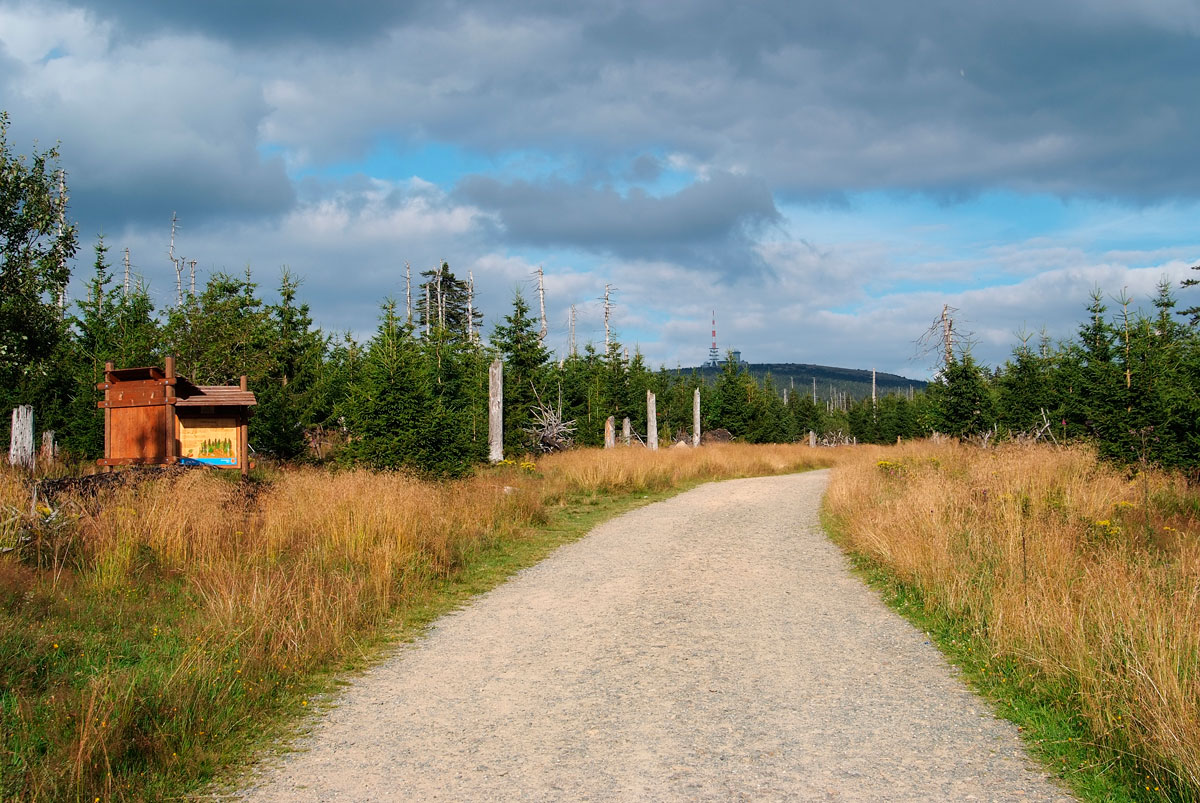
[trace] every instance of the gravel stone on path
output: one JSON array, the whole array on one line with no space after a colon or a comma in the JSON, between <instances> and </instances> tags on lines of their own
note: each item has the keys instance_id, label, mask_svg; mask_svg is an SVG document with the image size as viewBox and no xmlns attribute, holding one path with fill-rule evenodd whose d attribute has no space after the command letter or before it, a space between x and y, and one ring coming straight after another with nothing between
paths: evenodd
<instances>
[{"instance_id":1,"label":"gravel stone on path","mask_svg":"<svg viewBox=\"0 0 1200 803\"><path fill-rule=\"evenodd\" d=\"M428 635L356 678L290 753L257 770L237 797L253 801L478 800L828 800L1055 801L1072 799L1026 756L1014 725L998 719L966 688L927 637L890 610L858 579L819 525L818 510L828 471L709 484L610 521L436 624Z\"/></svg>"}]
</instances>

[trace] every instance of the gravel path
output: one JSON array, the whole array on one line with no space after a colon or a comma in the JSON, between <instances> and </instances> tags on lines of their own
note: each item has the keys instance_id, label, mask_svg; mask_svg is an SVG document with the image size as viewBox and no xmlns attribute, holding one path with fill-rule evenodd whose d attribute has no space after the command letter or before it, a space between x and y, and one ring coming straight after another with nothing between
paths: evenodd
<instances>
[{"instance_id":1,"label":"gravel path","mask_svg":"<svg viewBox=\"0 0 1200 803\"><path fill-rule=\"evenodd\" d=\"M886 608L847 568L847 562L820 529L817 510L828 472L713 483L614 519L437 624L429 635L358 678L291 753L257 774L242 795L255 801L434 800L1069 800L1023 753L1014 725L995 719L963 685L925 636Z\"/></svg>"}]
</instances>

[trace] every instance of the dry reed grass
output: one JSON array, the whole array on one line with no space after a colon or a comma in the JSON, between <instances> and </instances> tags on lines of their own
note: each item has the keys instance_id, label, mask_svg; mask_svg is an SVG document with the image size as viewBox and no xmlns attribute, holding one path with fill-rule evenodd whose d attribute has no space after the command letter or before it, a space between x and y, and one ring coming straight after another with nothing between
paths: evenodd
<instances>
[{"instance_id":1,"label":"dry reed grass","mask_svg":"<svg viewBox=\"0 0 1200 803\"><path fill-rule=\"evenodd\" d=\"M1200 787L1200 499L1181 477L1159 473L1130 474L1098 462L1090 449L1010 446L986 451L960 445L921 443L894 449L859 451L836 472L825 502L852 550L884 566L894 578L919 590L926 606L965 622L999 658L1017 662L1025 681L1061 691L1065 704L1081 712L1093 737L1113 752L1135 756L1157 782L1192 797Z\"/></svg>"},{"instance_id":2,"label":"dry reed grass","mask_svg":"<svg viewBox=\"0 0 1200 803\"><path fill-rule=\"evenodd\" d=\"M389 628L492 545L521 539L579 497L660 491L711 479L766 474L828 465L841 454L799 446L754 446L731 444L699 449L582 450L483 470L466 480L432 484L401 473L289 469L259 490L204 471L102 491L95 499L61 499L60 510L73 512L76 547L70 571L53 574L0 555L0 615L8 626L0 636L3 726L10 734L0 750L0 798L118 797L135 799L172 794L207 776L239 751L257 721L300 703L315 674L342 665ZM0 505L28 506L28 492L16 476L0 472Z\"/></svg>"}]
</instances>

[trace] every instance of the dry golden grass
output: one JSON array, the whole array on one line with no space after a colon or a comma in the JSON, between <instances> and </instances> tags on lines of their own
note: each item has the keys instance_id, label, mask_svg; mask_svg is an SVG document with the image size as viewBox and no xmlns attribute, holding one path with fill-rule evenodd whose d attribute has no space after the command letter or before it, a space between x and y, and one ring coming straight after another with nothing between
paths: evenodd
<instances>
[{"instance_id":1,"label":"dry golden grass","mask_svg":"<svg viewBox=\"0 0 1200 803\"><path fill-rule=\"evenodd\" d=\"M401 473L288 469L263 487L247 486L205 470L102 492L95 499L59 499L57 516L69 522L69 568L58 571L0 554L0 623L7 625L0 633L0 727L10 735L0 747L0 798L112 797L134 799L175 794L237 755L254 722L305 702L313 675L341 665L397 623L493 545L518 541L580 497L660 491L711 479L765 474L827 465L845 453L794 446L727 445L690 449L583 450L481 470L466 480L432 484ZM0 472L0 507L29 508L29 493L17 476ZM26 526L44 527L42 514L30 514ZM16 531L10 526L0 546L13 543Z\"/></svg>"},{"instance_id":2,"label":"dry golden grass","mask_svg":"<svg viewBox=\"0 0 1200 803\"><path fill-rule=\"evenodd\" d=\"M1093 737L1115 751L1136 755L1164 782L1183 790L1200 790L1200 499L1180 477L1158 473L1133 474L1099 463L1089 449L1011 446L986 451L952 444L921 443L892 449L860 450L837 471L825 501L852 549L874 560L901 581L919 589L926 605L964 621L1000 657L1015 661L1032 682L1063 690L1063 697L1085 717Z\"/></svg>"}]
</instances>

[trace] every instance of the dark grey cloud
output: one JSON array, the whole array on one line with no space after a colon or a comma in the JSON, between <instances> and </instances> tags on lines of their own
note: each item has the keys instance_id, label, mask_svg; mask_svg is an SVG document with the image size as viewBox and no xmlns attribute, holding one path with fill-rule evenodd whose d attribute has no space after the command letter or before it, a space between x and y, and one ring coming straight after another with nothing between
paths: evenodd
<instances>
[{"instance_id":1,"label":"dark grey cloud","mask_svg":"<svg viewBox=\"0 0 1200 803\"><path fill-rule=\"evenodd\" d=\"M201 32L219 39L246 44L277 43L303 39L313 42L357 42L378 36L389 28L420 16L426 4L418 1L362 0L347 4L316 0L211 0L177 3L148 0L91 0L77 5L99 15L118 20L123 30L135 35L165 31Z\"/></svg>"},{"instance_id":2,"label":"dark grey cloud","mask_svg":"<svg viewBox=\"0 0 1200 803\"><path fill-rule=\"evenodd\" d=\"M1021 191L1127 198L1134 201L1200 196L1200 79L1200 13L1191 3L1152 3L1136 8L1101 2L966 4L938 0L922 3L759 3L739 6L699 1L679 4L566 4L554 11L519 4L502 16L488 3L448 7L393 29L387 42L361 57L353 89L334 71L346 58L332 55L315 80L300 82L306 67L293 65L303 97L281 99L270 130L285 143L304 141L328 154L347 154L389 131L410 139L456 143L488 154L531 148L572 158L615 159L654 147L686 153L701 162L769 177L772 189L791 198L878 189L927 192L953 197L995 187Z\"/></svg>"},{"instance_id":3,"label":"dark grey cloud","mask_svg":"<svg viewBox=\"0 0 1200 803\"><path fill-rule=\"evenodd\" d=\"M1190 0L1149 0L1135 5L1108 0L1066 0L1058 4L1021 0L998 4L872 0L854 3L774 1L736 5L710 0L663 4L527 0L393 3L376 0L343 6L312 2L170 4L143 0L101 0L78 7L113 26L113 43L156 35L200 35L227 46L240 74L260 82L271 109L252 134L309 163L359 158L381 139L406 146L445 142L491 155L533 149L576 162L609 163L652 149L682 152L709 166L769 177L771 189L784 197L802 198L876 189L927 192L952 198L992 188L1120 198L1140 203L1175 197L1200 198L1200 73L1200 7Z\"/></svg>"},{"instance_id":4,"label":"dark grey cloud","mask_svg":"<svg viewBox=\"0 0 1200 803\"><path fill-rule=\"evenodd\" d=\"M626 178L637 183L654 183L663 172L662 162L658 158L645 154L635 158L626 174Z\"/></svg>"},{"instance_id":5,"label":"dark grey cloud","mask_svg":"<svg viewBox=\"0 0 1200 803\"><path fill-rule=\"evenodd\" d=\"M725 270L736 273L763 266L751 249L752 236L765 226L782 220L769 190L762 180L719 171L671 195L656 197L636 187L623 195L611 187L598 187L556 180L543 182L515 181L506 184L486 176L470 176L459 184L456 194L466 201L497 215L506 237L514 242L531 245L568 247L638 259L672 259L691 264L723 265Z\"/></svg>"},{"instance_id":6,"label":"dark grey cloud","mask_svg":"<svg viewBox=\"0 0 1200 803\"><path fill-rule=\"evenodd\" d=\"M257 131L270 112L260 82L242 69L232 50L196 36L163 37L134 46L117 43L110 25L64 7L48 10L42 19L25 8L0 7L0 96L13 121L13 143L60 142L61 165L67 170L72 213L84 230L116 230L127 225L166 221L175 210L192 225L208 221L270 218L290 208L296 199L282 153L263 150Z\"/></svg>"}]
</instances>

